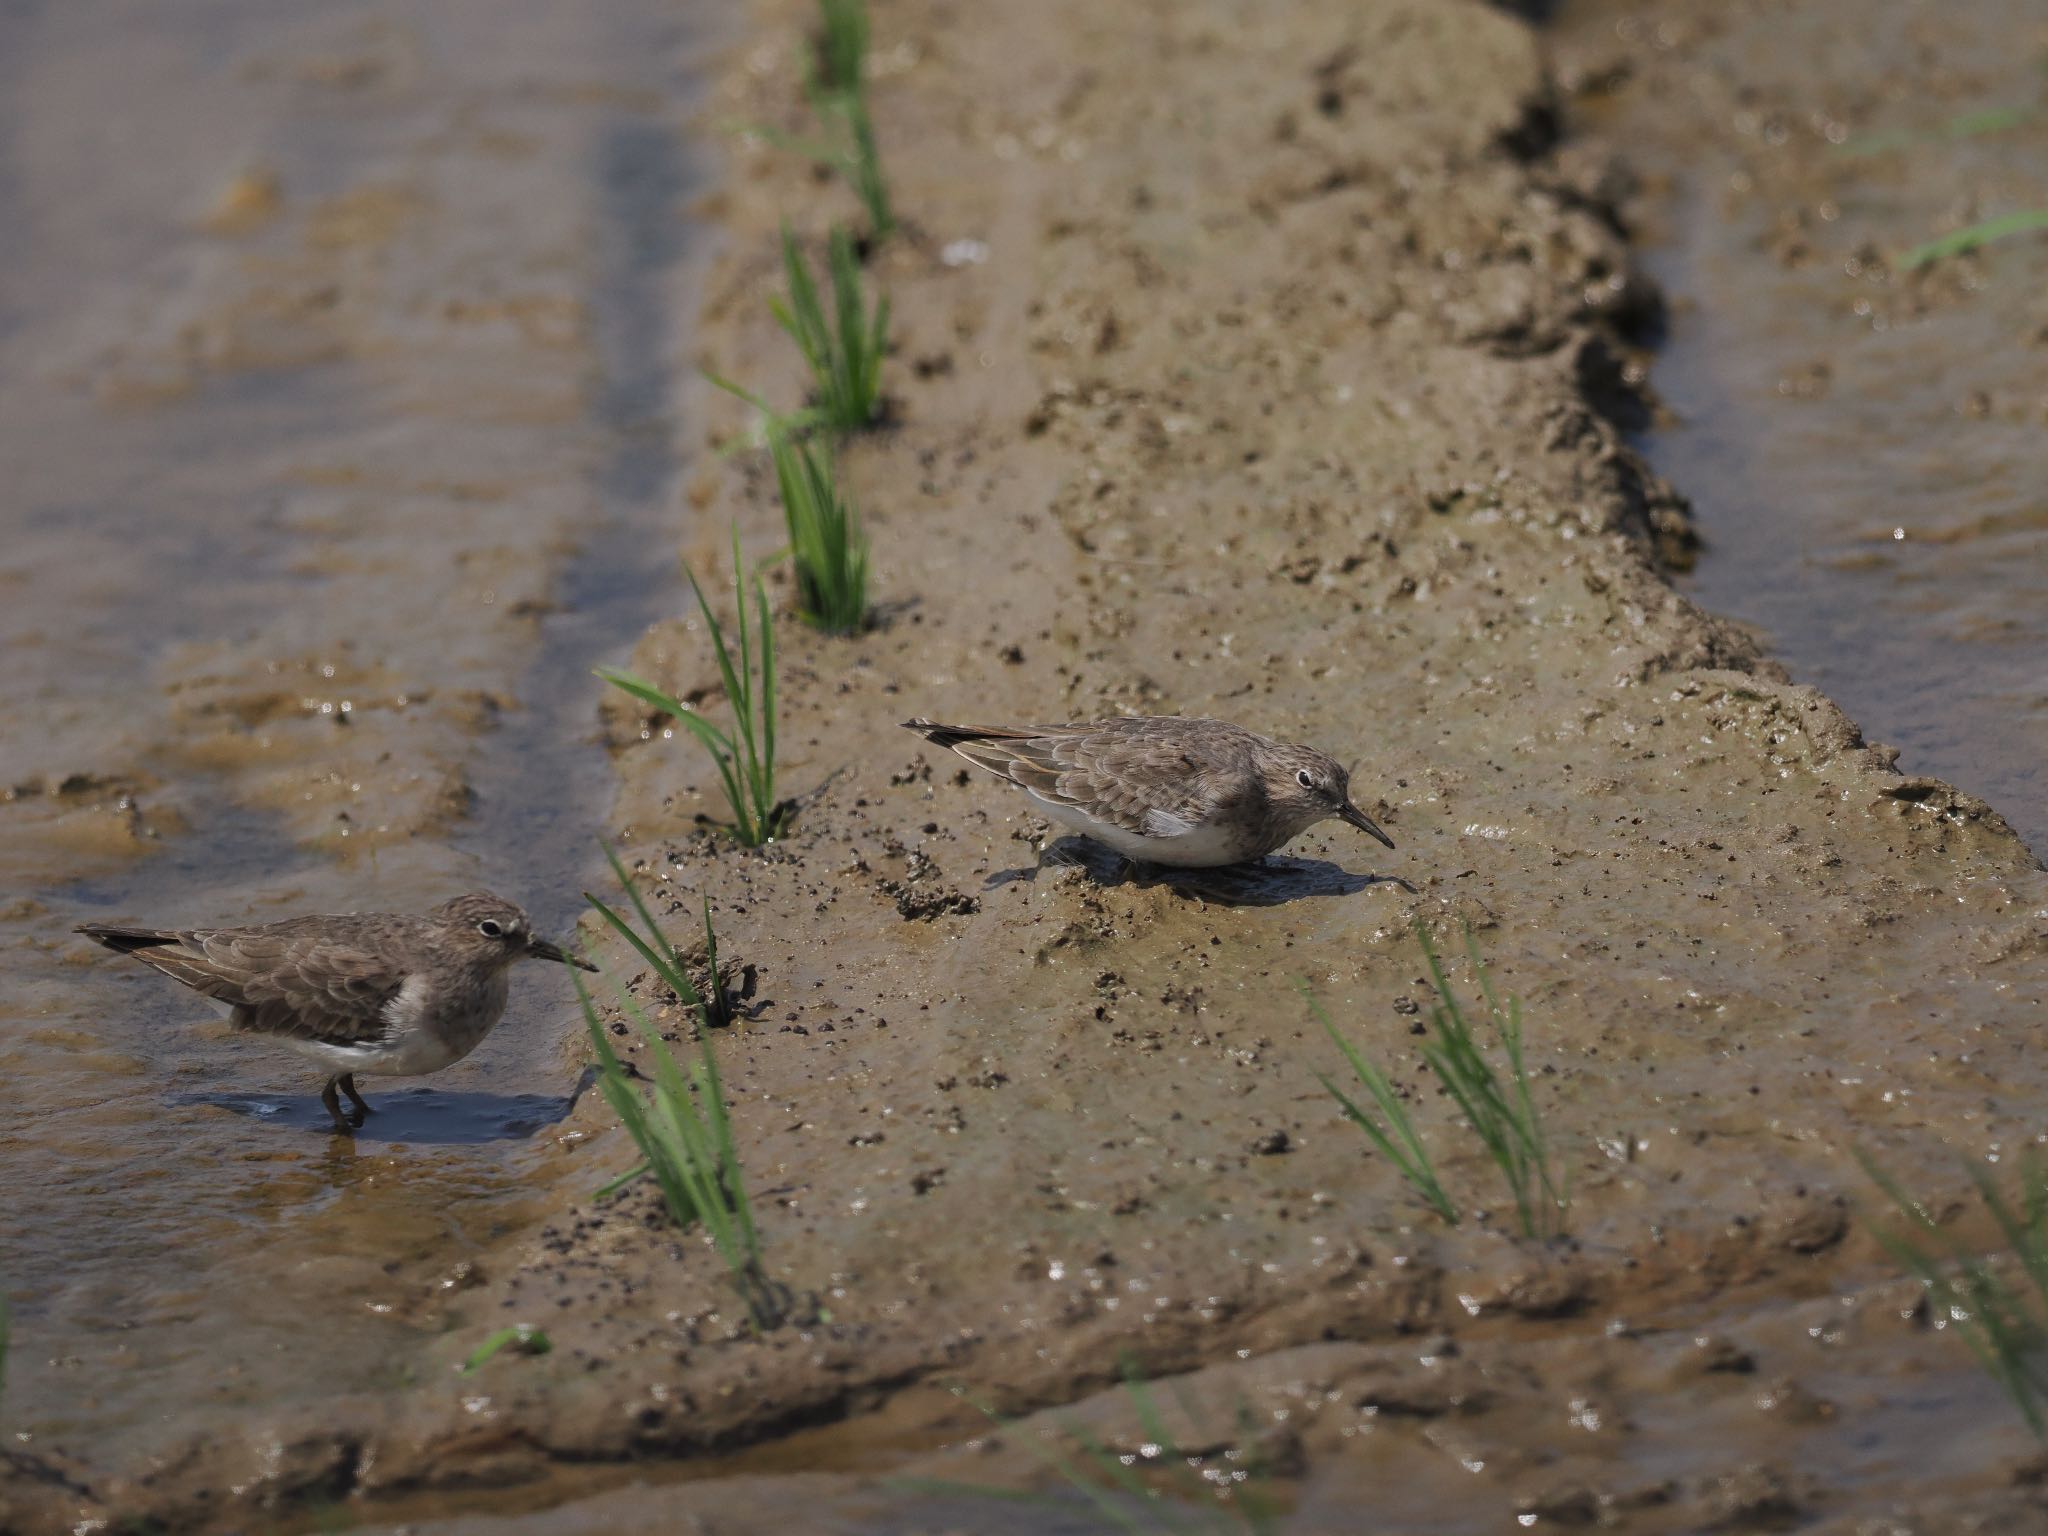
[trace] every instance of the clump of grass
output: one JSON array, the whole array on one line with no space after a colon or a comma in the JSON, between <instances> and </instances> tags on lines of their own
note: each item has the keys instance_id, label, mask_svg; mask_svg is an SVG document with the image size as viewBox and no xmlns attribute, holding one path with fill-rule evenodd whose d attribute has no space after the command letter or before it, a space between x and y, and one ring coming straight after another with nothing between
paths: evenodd
<instances>
[{"instance_id":1,"label":"clump of grass","mask_svg":"<svg viewBox=\"0 0 2048 1536\"><path fill-rule=\"evenodd\" d=\"M717 767L733 818L733 834L744 847L759 847L778 835L792 807L775 796L776 676L772 615L757 574L751 584L757 621L749 628L747 582L736 529L733 536L734 590L737 618L738 663L736 667L724 629L693 573L687 573L713 643L721 679L734 716L733 730L724 731L687 705L636 676L618 669L598 669L597 676L676 720L704 746Z\"/></svg>"},{"instance_id":2,"label":"clump of grass","mask_svg":"<svg viewBox=\"0 0 2048 1536\"><path fill-rule=\"evenodd\" d=\"M716 373L705 372L709 381L754 407L760 413L763 436L771 443L778 433L789 437L816 426L835 432L857 431L871 424L881 412L880 371L885 348L889 305L886 295L879 296L871 312L864 303L858 259L849 236L836 226L828 235L827 274L833 291L829 314L817 281L794 233L785 225L781 233L788 294L769 299L774 318L796 343L809 368L812 384L810 404L792 413L778 412L756 393Z\"/></svg>"},{"instance_id":3,"label":"clump of grass","mask_svg":"<svg viewBox=\"0 0 2048 1536\"><path fill-rule=\"evenodd\" d=\"M810 80L810 93L815 99L820 96L863 96L865 91L865 65L870 33L865 0L819 0L819 24Z\"/></svg>"},{"instance_id":4,"label":"clump of grass","mask_svg":"<svg viewBox=\"0 0 2048 1536\"><path fill-rule=\"evenodd\" d=\"M870 241L879 244L895 231L896 223L886 182L882 173L875 136L864 93L848 100L845 109L851 146L841 160L841 168L868 217Z\"/></svg>"},{"instance_id":5,"label":"clump of grass","mask_svg":"<svg viewBox=\"0 0 2048 1536\"><path fill-rule=\"evenodd\" d=\"M1970 1164L1967 1171L2006 1245L2002 1254L1986 1256L1969 1252L1867 1155L1858 1152L1863 1168L1906 1220L1905 1231L1872 1228L1879 1242L1924 1287L1935 1324L1952 1328L2025 1419L2037 1438L2048 1439L2048 1174L2037 1159L2023 1163L2019 1206L2006 1199L1982 1165Z\"/></svg>"},{"instance_id":6,"label":"clump of grass","mask_svg":"<svg viewBox=\"0 0 2048 1536\"><path fill-rule=\"evenodd\" d=\"M879 243L893 233L895 222L880 164L868 103L866 69L870 31L865 0L819 0L819 24L806 90L813 107L830 126L837 124L838 142L822 149L798 145L816 158L833 165L847 179L868 216L871 239Z\"/></svg>"},{"instance_id":7,"label":"clump of grass","mask_svg":"<svg viewBox=\"0 0 2048 1536\"><path fill-rule=\"evenodd\" d=\"M1428 965L1434 992L1423 1057L1510 1188L1522 1234L1535 1239L1561 1234L1568 1211L1568 1192L1553 1173L1546 1137L1530 1090L1518 1000L1510 995L1503 1007L1469 929L1465 944L1506 1069L1497 1069L1480 1045L1475 1028L1450 985L1426 928L1418 922L1416 932ZM1447 1223L1460 1219L1411 1120L1386 1075L1332 1029L1323 1021L1385 1121L1384 1125L1324 1077L1324 1083L1346 1114Z\"/></svg>"},{"instance_id":8,"label":"clump of grass","mask_svg":"<svg viewBox=\"0 0 2048 1536\"><path fill-rule=\"evenodd\" d=\"M1401 1176L1447 1224L1456 1225L1460 1212L1442 1185L1433 1161L1415 1129L1413 1121L1388 1076L1338 1031L1320 1002L1303 981L1299 987L1309 1007L1346 1060L1359 1084L1365 1088L1378 1112L1376 1117L1343 1092L1330 1076L1319 1071L1317 1077L1339 1105L1344 1114L1396 1168Z\"/></svg>"},{"instance_id":9,"label":"clump of grass","mask_svg":"<svg viewBox=\"0 0 2048 1536\"><path fill-rule=\"evenodd\" d=\"M465 1361L461 1368L463 1374L472 1373L487 1361L508 1348L514 1348L520 1353L532 1356L544 1355L552 1351L552 1341L545 1331L533 1325L520 1323L494 1331Z\"/></svg>"},{"instance_id":10,"label":"clump of grass","mask_svg":"<svg viewBox=\"0 0 2048 1536\"><path fill-rule=\"evenodd\" d=\"M600 1198L641 1176L653 1174L672 1218L682 1227L703 1226L742 1295L756 1328L766 1329L778 1323L783 1312L763 1265L759 1234L744 1185L738 1151L726 1107L705 1003L615 853L606 853L628 896L639 927L593 895L585 897L615 931L619 932L696 1017L698 1053L687 1072L679 1066L662 1037L627 990L613 981L620 1009L641 1034L654 1073L651 1100L642 1096L618 1059L601 1016L579 976L576 985L598 1063L598 1086L642 1154L643 1164L600 1190ZM716 972L715 946L707 900L703 918Z\"/></svg>"},{"instance_id":11,"label":"clump of grass","mask_svg":"<svg viewBox=\"0 0 2048 1536\"><path fill-rule=\"evenodd\" d=\"M769 301L775 318L796 343L812 373L815 419L834 431L859 430L874 421L881 408L880 377L889 309L887 296L879 296L871 313L864 302L858 261L850 237L835 227L828 237L827 264L833 302L828 316L809 264L793 232L786 225L781 233L788 295Z\"/></svg>"},{"instance_id":12,"label":"clump of grass","mask_svg":"<svg viewBox=\"0 0 2048 1536\"><path fill-rule=\"evenodd\" d=\"M1511 995L1503 1008L1469 929L1465 935L1467 952L1507 1065L1506 1074L1498 1072L1477 1044L1473 1029L1448 982L1426 929L1418 922L1417 933L1428 963L1436 997L1431 1006L1431 1037L1423 1053L1509 1185L1524 1236L1549 1237L1562 1232L1569 1197L1553 1176L1546 1140L1530 1089L1518 1000Z\"/></svg>"},{"instance_id":13,"label":"clump of grass","mask_svg":"<svg viewBox=\"0 0 2048 1536\"><path fill-rule=\"evenodd\" d=\"M2048 228L2048 208L2017 211L1978 222L1913 247L1900 256L1900 266L1909 271L1974 250L1993 241L2020 233Z\"/></svg>"},{"instance_id":14,"label":"clump of grass","mask_svg":"<svg viewBox=\"0 0 2048 1536\"><path fill-rule=\"evenodd\" d=\"M827 122L830 138L816 140L792 136L763 124L730 124L735 130L755 135L780 148L792 150L840 174L854 192L868 218L868 247L878 245L895 232L896 222L888 188L881 167L875 134L864 94L812 93L813 105Z\"/></svg>"},{"instance_id":15,"label":"clump of grass","mask_svg":"<svg viewBox=\"0 0 2048 1536\"><path fill-rule=\"evenodd\" d=\"M840 491L829 453L792 434L784 424L771 422L768 440L794 561L799 608L805 619L831 634L853 634L865 626L867 615L868 544L851 500Z\"/></svg>"},{"instance_id":16,"label":"clump of grass","mask_svg":"<svg viewBox=\"0 0 2048 1536\"><path fill-rule=\"evenodd\" d=\"M868 102L866 65L870 32L865 0L819 0L819 24L803 61L804 92L827 134L822 140L800 139L764 125L741 123L730 125L782 148L791 149L840 173L857 196L868 218L870 243L878 244L894 233L896 222L882 171Z\"/></svg>"}]
</instances>

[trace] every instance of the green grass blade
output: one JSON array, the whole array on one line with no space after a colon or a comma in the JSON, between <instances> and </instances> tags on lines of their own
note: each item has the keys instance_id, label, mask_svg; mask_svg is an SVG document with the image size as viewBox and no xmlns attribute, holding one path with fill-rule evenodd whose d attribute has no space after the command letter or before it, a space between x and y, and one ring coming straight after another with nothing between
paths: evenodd
<instances>
[{"instance_id":1,"label":"green grass blade","mask_svg":"<svg viewBox=\"0 0 2048 1536\"><path fill-rule=\"evenodd\" d=\"M2018 1212L1997 1189L1986 1169L1972 1165L1966 1170L1998 1226L2003 1240L2035 1287L2036 1303L2030 1307L1985 1257L1971 1254L1861 1148L1854 1152L1863 1169L1908 1224L1907 1232L1871 1225L1871 1233L1900 1266L1922 1286L1931 1312L1960 1337L1980 1366L2007 1395L2037 1437L2048 1439L2048 1295L2042 1288L2048 1233L2032 1203L2033 1172L2023 1168L2026 1201Z\"/></svg>"},{"instance_id":2,"label":"green grass blade","mask_svg":"<svg viewBox=\"0 0 2048 1536\"><path fill-rule=\"evenodd\" d=\"M1954 117L1931 129L1898 129L1857 136L1835 147L1835 153L1845 157L1863 158L1937 140L1956 142L2018 126L2031 118L2036 109L2029 107L1999 107L1978 110Z\"/></svg>"},{"instance_id":3,"label":"green grass blade","mask_svg":"<svg viewBox=\"0 0 2048 1536\"><path fill-rule=\"evenodd\" d=\"M615 878L626 893L640 923L649 935L657 941L656 948L668 952L657 921L638 889L638 884L624 866L615 849L600 837L599 845ZM669 965L656 964L677 994L691 1000L695 995L688 977L675 967L671 958ZM631 929L624 925L595 897L586 892L584 897L629 938L638 937Z\"/></svg>"},{"instance_id":4,"label":"green grass blade","mask_svg":"<svg viewBox=\"0 0 2048 1536\"><path fill-rule=\"evenodd\" d=\"M1969 252L1991 242L2028 231L2048 229L2048 208L2017 211L1976 223L1911 248L1900 256L1900 266L1907 270L1917 269L1938 261Z\"/></svg>"},{"instance_id":5,"label":"green grass blade","mask_svg":"<svg viewBox=\"0 0 2048 1536\"><path fill-rule=\"evenodd\" d=\"M1344 1057L1358 1083L1366 1089L1379 1111L1379 1119L1366 1112L1324 1073L1315 1074L1343 1112L1394 1165L1400 1174L1449 1225L1459 1222L1458 1210L1443 1188L1431 1158L1390 1079L1338 1030L1304 980L1296 987L1334 1045Z\"/></svg>"},{"instance_id":6,"label":"green grass blade","mask_svg":"<svg viewBox=\"0 0 2048 1536\"><path fill-rule=\"evenodd\" d=\"M727 757L721 764L740 842L752 848L765 841L765 834L751 813L751 797L741 789L749 777L749 744L744 724L748 717L748 689L746 680L735 671L723 629L693 572L686 571L713 643L715 659L729 703L734 711L737 742L727 736Z\"/></svg>"},{"instance_id":7,"label":"green grass blade","mask_svg":"<svg viewBox=\"0 0 2048 1536\"><path fill-rule=\"evenodd\" d=\"M702 999L685 971L671 956L664 956L611 908L593 893L585 892L585 899L640 955L685 1005L697 1009L701 1019L703 1004Z\"/></svg>"},{"instance_id":8,"label":"green grass blade","mask_svg":"<svg viewBox=\"0 0 2048 1536\"><path fill-rule=\"evenodd\" d=\"M663 1155L654 1157L658 1171L666 1164L669 1179L681 1197L670 1206L682 1224L700 1223L713 1230L725 1215L714 1170L705 1167L703 1140L692 1113L695 1107L689 1087L662 1038L630 995L614 983L619 1003L646 1043L654 1070L654 1116L649 1123ZM689 1212L689 1223L682 1219L683 1210Z\"/></svg>"},{"instance_id":9,"label":"green grass blade","mask_svg":"<svg viewBox=\"0 0 2048 1536\"><path fill-rule=\"evenodd\" d=\"M1431 1010L1432 1039L1423 1048L1425 1056L1508 1186L1524 1236L1551 1237L1562 1231L1569 1202L1550 1166L1549 1151L1529 1083L1518 1001L1510 996L1503 1005L1469 929L1465 943L1507 1070L1505 1079L1480 1046L1424 925L1418 921L1415 929L1425 955L1436 997Z\"/></svg>"},{"instance_id":10,"label":"green grass blade","mask_svg":"<svg viewBox=\"0 0 2048 1536\"><path fill-rule=\"evenodd\" d=\"M602 1200L653 1172L651 1164L643 1162L640 1166L618 1176L599 1187L593 1194L593 1200Z\"/></svg>"},{"instance_id":11,"label":"green grass blade","mask_svg":"<svg viewBox=\"0 0 2048 1536\"><path fill-rule=\"evenodd\" d=\"M725 793L736 811L741 808L733 792L739 782L732 773L736 756L731 737L679 699L630 674L609 668L598 668L595 673L606 682L670 717L693 737L709 753L725 785Z\"/></svg>"},{"instance_id":12,"label":"green grass blade","mask_svg":"<svg viewBox=\"0 0 2048 1536\"><path fill-rule=\"evenodd\" d=\"M780 417L763 398L732 381L705 368L701 370L704 378L718 388L736 397L752 407L771 422L780 421Z\"/></svg>"},{"instance_id":13,"label":"green grass blade","mask_svg":"<svg viewBox=\"0 0 2048 1536\"><path fill-rule=\"evenodd\" d=\"M595 675L675 719L717 755L730 756L735 748L730 738L688 705L630 673L610 668L597 668Z\"/></svg>"},{"instance_id":14,"label":"green grass blade","mask_svg":"<svg viewBox=\"0 0 2048 1536\"><path fill-rule=\"evenodd\" d=\"M762 640L761 712L760 725L763 747L757 802L759 813L767 833L772 834L774 828L768 825L774 818L776 805L774 776L777 730L777 685L773 627L765 593L757 577L755 584L755 594Z\"/></svg>"},{"instance_id":15,"label":"green grass blade","mask_svg":"<svg viewBox=\"0 0 2048 1536\"><path fill-rule=\"evenodd\" d=\"M849 115L854 145L851 160L852 177L856 194L869 218L871 238L877 242L887 239L894 231L896 223L882 172L872 124L864 98L856 101Z\"/></svg>"},{"instance_id":16,"label":"green grass blade","mask_svg":"<svg viewBox=\"0 0 2048 1536\"><path fill-rule=\"evenodd\" d=\"M865 89L865 61L869 44L869 26L865 0L819 0L819 28L813 60L811 87L815 91L840 95L857 95Z\"/></svg>"},{"instance_id":17,"label":"green grass blade","mask_svg":"<svg viewBox=\"0 0 2048 1536\"><path fill-rule=\"evenodd\" d=\"M735 734L741 745L744 781L749 795L749 811L758 835L756 842L765 842L769 834L759 801L761 766L755 716L755 677L744 575L745 570L736 524L732 529L733 582L738 640L738 691L732 695L735 723Z\"/></svg>"},{"instance_id":18,"label":"green grass blade","mask_svg":"<svg viewBox=\"0 0 2048 1536\"><path fill-rule=\"evenodd\" d=\"M864 626L866 615L867 543L852 503L837 488L829 454L785 431L771 434L770 453L796 568L800 610L805 618L828 633L851 634Z\"/></svg>"},{"instance_id":19,"label":"green grass blade","mask_svg":"<svg viewBox=\"0 0 2048 1536\"><path fill-rule=\"evenodd\" d=\"M601 1017L578 972L575 984L598 1061L598 1086L643 1157L644 1164L608 1184L601 1193L609 1193L645 1173L654 1175L672 1219L684 1228L701 1224L742 1295L755 1327L765 1329L779 1321L783 1313L761 1264L759 1232L745 1190L734 1132L726 1106L710 1029L699 1029L699 1056L686 1074L639 1003L613 978L619 1011L640 1034L652 1074L651 1093L645 1096L628 1078ZM587 898L645 959L664 972L662 956L674 954L622 863L607 849L608 859L629 894L633 910L647 930L644 935L594 896ZM708 952L715 976L717 950L707 899L703 907Z\"/></svg>"},{"instance_id":20,"label":"green grass blade","mask_svg":"<svg viewBox=\"0 0 2048 1536\"><path fill-rule=\"evenodd\" d=\"M643 1100L632 1087L617 1056L595 1004L578 972L572 977L599 1063L598 1086L654 1174L673 1217L685 1226L694 1220L694 1207L684 1186L678 1181L668 1159L664 1157L665 1144L649 1120Z\"/></svg>"},{"instance_id":21,"label":"green grass blade","mask_svg":"<svg viewBox=\"0 0 2048 1536\"><path fill-rule=\"evenodd\" d=\"M531 1324L517 1324L495 1331L467 1358L461 1368L462 1373L468 1374L508 1347L516 1346L519 1352L531 1355L543 1355L552 1351L552 1341L546 1332Z\"/></svg>"}]
</instances>

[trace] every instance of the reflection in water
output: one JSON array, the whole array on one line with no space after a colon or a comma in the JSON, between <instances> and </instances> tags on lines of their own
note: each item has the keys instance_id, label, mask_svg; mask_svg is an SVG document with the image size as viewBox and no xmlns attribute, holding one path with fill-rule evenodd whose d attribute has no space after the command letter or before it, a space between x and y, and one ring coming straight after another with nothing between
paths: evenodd
<instances>
[{"instance_id":1,"label":"reflection in water","mask_svg":"<svg viewBox=\"0 0 2048 1536\"><path fill-rule=\"evenodd\" d=\"M189 1095L171 1100L175 1103L212 1106L255 1119L281 1132L311 1133L329 1138L337 1145L380 1143L428 1145L469 1145L525 1139L566 1118L595 1077L594 1069L586 1068L574 1091L565 1096L532 1093L516 1094L419 1088L374 1093L375 1079L361 1080L373 1111L353 1137L338 1135L318 1095L285 1096L243 1092Z\"/></svg>"}]
</instances>

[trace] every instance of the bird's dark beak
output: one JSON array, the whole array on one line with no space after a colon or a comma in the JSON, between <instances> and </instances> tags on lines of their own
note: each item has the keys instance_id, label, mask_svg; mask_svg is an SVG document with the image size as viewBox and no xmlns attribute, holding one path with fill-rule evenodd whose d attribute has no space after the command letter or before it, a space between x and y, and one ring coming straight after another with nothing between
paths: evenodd
<instances>
[{"instance_id":1,"label":"bird's dark beak","mask_svg":"<svg viewBox=\"0 0 2048 1536\"><path fill-rule=\"evenodd\" d=\"M1338 819L1361 830L1366 832L1377 839L1390 849L1396 848L1394 842L1380 827L1351 804L1347 803L1337 814Z\"/></svg>"},{"instance_id":2,"label":"bird's dark beak","mask_svg":"<svg viewBox=\"0 0 2048 1536\"><path fill-rule=\"evenodd\" d=\"M533 937L528 942L527 953L533 957L573 966L594 973L599 969L596 965L570 954L555 944L539 937Z\"/></svg>"}]
</instances>

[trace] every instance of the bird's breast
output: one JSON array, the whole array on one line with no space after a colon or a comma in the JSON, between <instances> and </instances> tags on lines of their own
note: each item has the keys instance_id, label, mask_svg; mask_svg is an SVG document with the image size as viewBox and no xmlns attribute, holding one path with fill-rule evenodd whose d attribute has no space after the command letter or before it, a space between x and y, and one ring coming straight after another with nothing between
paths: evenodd
<instances>
[{"instance_id":1,"label":"bird's breast","mask_svg":"<svg viewBox=\"0 0 2048 1536\"><path fill-rule=\"evenodd\" d=\"M408 1075L438 1070L464 1057L478 1045L501 1018L508 999L509 977L500 967L485 975L464 972L451 975L420 972L410 976L383 1010L388 1030L387 1064L381 1069L391 1074Z\"/></svg>"}]
</instances>

